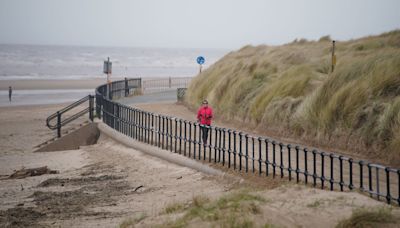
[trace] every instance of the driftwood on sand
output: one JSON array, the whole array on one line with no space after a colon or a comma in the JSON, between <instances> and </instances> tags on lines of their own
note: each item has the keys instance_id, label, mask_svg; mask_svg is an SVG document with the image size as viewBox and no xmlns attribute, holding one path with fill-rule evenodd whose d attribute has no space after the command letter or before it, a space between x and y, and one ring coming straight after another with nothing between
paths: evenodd
<instances>
[{"instance_id":1,"label":"driftwood on sand","mask_svg":"<svg viewBox=\"0 0 400 228\"><path fill-rule=\"evenodd\" d=\"M10 179L20 179L25 178L31 176L39 176L45 174L55 174L60 173L56 170L51 170L46 166L42 166L44 167L32 168L26 169L24 168L17 170L7 178Z\"/></svg>"}]
</instances>

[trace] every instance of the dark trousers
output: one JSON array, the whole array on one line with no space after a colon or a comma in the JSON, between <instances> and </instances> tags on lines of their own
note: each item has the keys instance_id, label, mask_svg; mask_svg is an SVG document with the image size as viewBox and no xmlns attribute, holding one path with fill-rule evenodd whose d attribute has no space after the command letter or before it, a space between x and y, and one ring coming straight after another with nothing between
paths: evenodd
<instances>
[{"instance_id":1,"label":"dark trousers","mask_svg":"<svg viewBox=\"0 0 400 228\"><path fill-rule=\"evenodd\" d=\"M201 126L202 135L202 139L204 144L207 144L208 134L209 130L209 126L205 125L203 126Z\"/></svg>"}]
</instances>

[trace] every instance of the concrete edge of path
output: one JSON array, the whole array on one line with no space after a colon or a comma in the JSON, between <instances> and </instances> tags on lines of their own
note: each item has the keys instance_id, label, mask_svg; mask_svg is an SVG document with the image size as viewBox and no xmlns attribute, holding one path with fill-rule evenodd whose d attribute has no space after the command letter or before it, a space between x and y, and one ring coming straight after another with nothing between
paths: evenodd
<instances>
[{"instance_id":1,"label":"concrete edge of path","mask_svg":"<svg viewBox=\"0 0 400 228\"><path fill-rule=\"evenodd\" d=\"M172 153L168 151L160 149L160 148L143 143L133 139L113 129L107 125L99 121L98 128L102 134L103 133L114 140L126 146L140 151L147 154L167 161L178 165L183 166L211 175L226 176L227 174L219 170L215 169L191 159L178 154Z\"/></svg>"}]
</instances>

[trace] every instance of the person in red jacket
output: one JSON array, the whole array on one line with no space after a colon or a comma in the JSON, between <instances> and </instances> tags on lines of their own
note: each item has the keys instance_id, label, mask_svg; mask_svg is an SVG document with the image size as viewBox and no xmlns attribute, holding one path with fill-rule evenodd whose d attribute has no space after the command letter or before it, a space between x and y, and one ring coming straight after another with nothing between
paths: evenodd
<instances>
[{"instance_id":1,"label":"person in red jacket","mask_svg":"<svg viewBox=\"0 0 400 228\"><path fill-rule=\"evenodd\" d=\"M202 106L199 109L197 113L197 117L199 124L200 122L200 126L202 133L202 137L204 145L208 144L207 143L209 127L211 125L211 121L213 117L213 112L212 108L208 106L208 102L209 101L205 100L202 102Z\"/></svg>"}]
</instances>

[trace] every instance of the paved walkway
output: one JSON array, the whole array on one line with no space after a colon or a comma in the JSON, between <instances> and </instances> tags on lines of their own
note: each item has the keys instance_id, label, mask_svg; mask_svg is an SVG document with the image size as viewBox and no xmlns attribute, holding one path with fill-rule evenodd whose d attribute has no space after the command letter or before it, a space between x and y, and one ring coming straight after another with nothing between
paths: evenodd
<instances>
[{"instance_id":1,"label":"paved walkway","mask_svg":"<svg viewBox=\"0 0 400 228\"><path fill-rule=\"evenodd\" d=\"M171 102L176 102L177 100L177 94L176 89L172 91L170 91L158 92L149 94L145 94L141 96L137 96L127 97L120 99L117 101L123 104L128 105L144 103L152 103Z\"/></svg>"}]
</instances>

